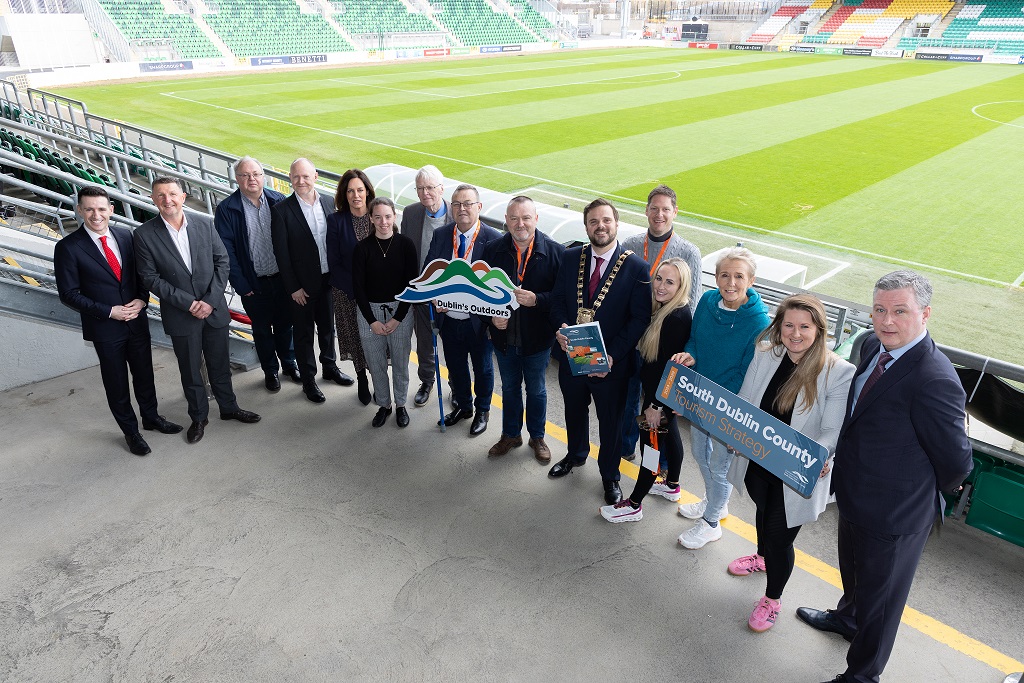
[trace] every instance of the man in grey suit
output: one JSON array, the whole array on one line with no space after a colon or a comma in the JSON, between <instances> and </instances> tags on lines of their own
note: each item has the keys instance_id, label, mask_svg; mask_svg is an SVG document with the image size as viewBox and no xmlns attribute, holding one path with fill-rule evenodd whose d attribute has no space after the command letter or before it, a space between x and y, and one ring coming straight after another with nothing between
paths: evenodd
<instances>
[{"instance_id":1,"label":"man in grey suit","mask_svg":"<svg viewBox=\"0 0 1024 683\"><path fill-rule=\"evenodd\" d=\"M189 444L202 440L208 420L209 404L200 365L205 361L210 383L223 420L233 419L247 424L260 421L260 415L239 408L232 386L228 350L228 326L230 319L225 293L230 264L228 254L210 219L196 214L187 217L183 210L186 195L181 180L162 176L153 182L151 196L159 212L158 216L141 225L133 234L139 276L145 287L159 298L164 331L171 337L192 424L185 435Z\"/></svg>"},{"instance_id":2,"label":"man in grey suit","mask_svg":"<svg viewBox=\"0 0 1024 683\"><path fill-rule=\"evenodd\" d=\"M443 175L434 165L428 165L419 169L415 178L415 186L419 203L404 207L400 232L413 240L417 250L417 258L422 269L434 231L452 221L448 204L444 199ZM428 304L413 305L415 331L417 343L418 373L421 384L414 398L416 406L423 406L429 401L435 381L435 369L433 349L433 341Z\"/></svg>"}]
</instances>

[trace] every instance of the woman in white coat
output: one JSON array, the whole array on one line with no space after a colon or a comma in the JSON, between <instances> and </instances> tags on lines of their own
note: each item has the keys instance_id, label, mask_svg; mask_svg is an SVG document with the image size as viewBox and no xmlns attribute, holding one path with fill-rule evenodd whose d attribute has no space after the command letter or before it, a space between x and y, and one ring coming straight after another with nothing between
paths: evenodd
<instances>
[{"instance_id":1,"label":"woman in white coat","mask_svg":"<svg viewBox=\"0 0 1024 683\"><path fill-rule=\"evenodd\" d=\"M781 606L781 594L793 571L795 559L793 544L802 524L816 520L830 500L831 461L844 418L849 388L856 368L827 349L827 321L823 304L813 295L799 294L785 298L779 305L774 320L758 339L754 357L747 369L739 396L786 423L828 449L830 455L809 500L784 485L780 479L746 458L734 458L727 478L737 490L747 492L756 505L757 553L734 560L728 567L729 573L739 577L763 571L767 573L767 588L748 620L749 627L756 632L766 631L774 625Z\"/></svg>"}]
</instances>

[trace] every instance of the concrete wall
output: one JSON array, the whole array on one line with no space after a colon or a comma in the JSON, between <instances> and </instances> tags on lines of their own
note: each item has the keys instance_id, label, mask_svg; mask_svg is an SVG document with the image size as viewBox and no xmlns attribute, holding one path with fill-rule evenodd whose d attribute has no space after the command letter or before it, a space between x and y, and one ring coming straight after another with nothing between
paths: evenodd
<instances>
[{"instance_id":1,"label":"concrete wall","mask_svg":"<svg viewBox=\"0 0 1024 683\"><path fill-rule=\"evenodd\" d=\"M80 330L70 329L7 314L0 314L0 348L3 352L0 356L0 391L47 379L97 365L98 361L93 347L82 339Z\"/></svg>"}]
</instances>

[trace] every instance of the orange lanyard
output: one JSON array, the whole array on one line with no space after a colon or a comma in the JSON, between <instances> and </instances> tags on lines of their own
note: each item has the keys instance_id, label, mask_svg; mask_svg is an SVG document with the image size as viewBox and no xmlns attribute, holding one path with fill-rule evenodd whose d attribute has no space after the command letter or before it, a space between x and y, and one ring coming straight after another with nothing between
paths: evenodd
<instances>
[{"instance_id":1,"label":"orange lanyard","mask_svg":"<svg viewBox=\"0 0 1024 683\"><path fill-rule=\"evenodd\" d=\"M480 233L479 224L478 222L476 232L467 246L464 259L469 261L472 253L474 243ZM457 227L453 229L453 257L458 258L458 243L459 231Z\"/></svg>"},{"instance_id":2,"label":"orange lanyard","mask_svg":"<svg viewBox=\"0 0 1024 683\"><path fill-rule=\"evenodd\" d=\"M522 284L524 278L527 265L532 255L532 251L535 240L530 243L528 248L525 260L523 260L521 251L518 245L514 243L516 247L517 265L516 275L517 275L518 284Z\"/></svg>"},{"instance_id":3,"label":"orange lanyard","mask_svg":"<svg viewBox=\"0 0 1024 683\"><path fill-rule=\"evenodd\" d=\"M671 235L669 238L665 240L663 245L660 250L656 259L651 266L650 272L650 276L653 277L660 263L669 243L671 240ZM644 256L645 262L648 258L648 240L649 236L645 234L644 245Z\"/></svg>"}]
</instances>

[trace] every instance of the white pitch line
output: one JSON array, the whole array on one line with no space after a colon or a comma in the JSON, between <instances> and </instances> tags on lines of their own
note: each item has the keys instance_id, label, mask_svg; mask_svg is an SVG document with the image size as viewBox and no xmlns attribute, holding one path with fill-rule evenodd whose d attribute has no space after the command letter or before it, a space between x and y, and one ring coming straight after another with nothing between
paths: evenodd
<instances>
[{"instance_id":1,"label":"white pitch line","mask_svg":"<svg viewBox=\"0 0 1024 683\"><path fill-rule=\"evenodd\" d=\"M831 270L825 274L802 285L803 289L811 290L812 289L821 283L833 277L850 266L852 264L846 263L842 263L842 264Z\"/></svg>"},{"instance_id":2,"label":"white pitch line","mask_svg":"<svg viewBox=\"0 0 1024 683\"><path fill-rule=\"evenodd\" d=\"M1012 286L1016 287L1020 287L1024 281L1024 272L1022 272L1020 276L1018 276L1014 282L1013 281Z\"/></svg>"},{"instance_id":3,"label":"white pitch line","mask_svg":"<svg viewBox=\"0 0 1024 683\"><path fill-rule=\"evenodd\" d=\"M985 106L1009 103L1022 103L1024 100L1012 100L1008 101L998 101L983 103L974 106L971 110L972 114L988 121L1012 127L1020 128L1024 128L1024 125L997 120L980 114L977 110Z\"/></svg>"},{"instance_id":4,"label":"white pitch line","mask_svg":"<svg viewBox=\"0 0 1024 683\"><path fill-rule=\"evenodd\" d=\"M456 99L461 96L458 96L422 91L411 90L400 88L376 85L349 80L336 78L330 78L325 80L362 87L373 88L406 93L447 98Z\"/></svg>"},{"instance_id":5,"label":"white pitch line","mask_svg":"<svg viewBox=\"0 0 1024 683\"><path fill-rule=\"evenodd\" d=\"M497 172L538 182L550 184L595 195L637 203L634 199L533 175L400 146L276 118L179 96L170 92L160 94L171 98L259 119L356 141L381 147ZM796 240L879 259L932 270L1003 286L1020 286L1021 282L1011 283L908 260L896 258L850 247L758 227L733 221L682 211L690 215L733 225L764 234L778 235ZM715 232L698 226L684 224L694 229Z\"/></svg>"}]
</instances>

